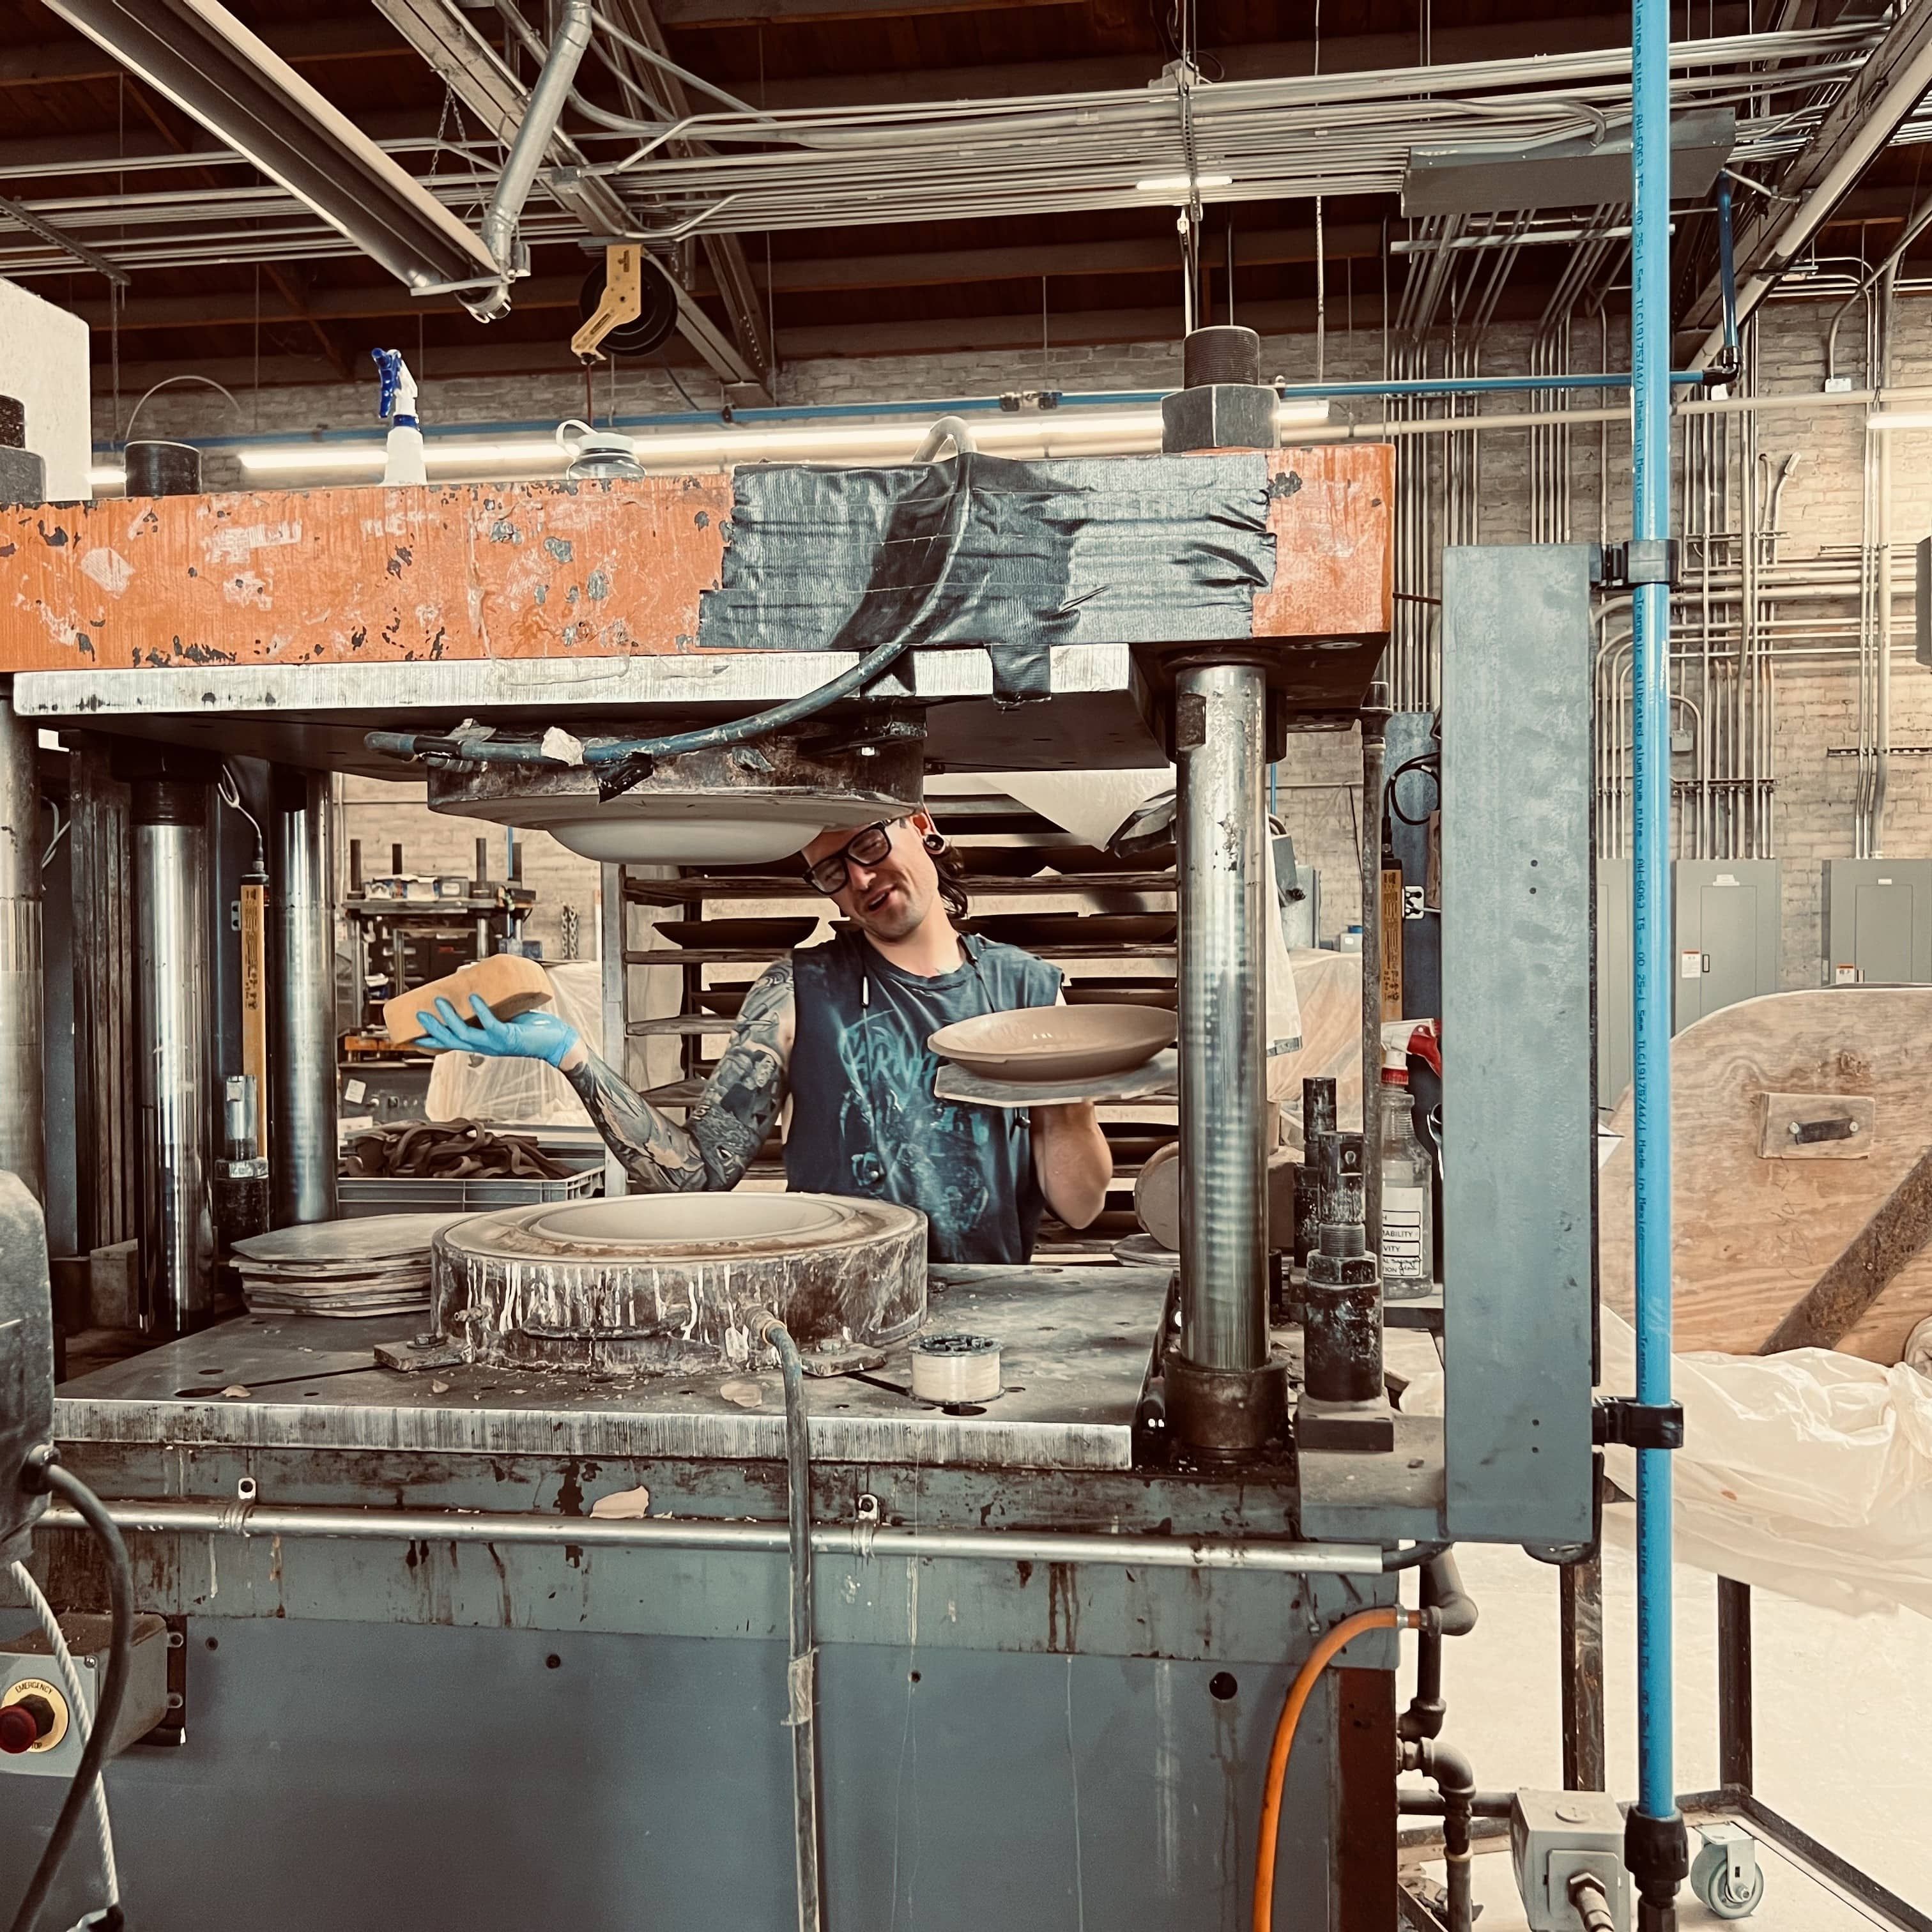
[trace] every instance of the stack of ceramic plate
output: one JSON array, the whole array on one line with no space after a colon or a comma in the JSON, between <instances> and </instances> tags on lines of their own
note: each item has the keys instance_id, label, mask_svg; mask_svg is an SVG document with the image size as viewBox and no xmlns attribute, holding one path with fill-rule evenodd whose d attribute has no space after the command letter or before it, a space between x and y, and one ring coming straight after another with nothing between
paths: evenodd
<instances>
[{"instance_id":1,"label":"stack of ceramic plate","mask_svg":"<svg viewBox=\"0 0 1932 1932\"><path fill-rule=\"evenodd\" d=\"M440 1230L469 1216L447 1213L386 1214L290 1227L236 1242L234 1256L247 1307L250 1312L306 1314L347 1318L386 1316L423 1312L430 1306L430 1245Z\"/></svg>"}]
</instances>

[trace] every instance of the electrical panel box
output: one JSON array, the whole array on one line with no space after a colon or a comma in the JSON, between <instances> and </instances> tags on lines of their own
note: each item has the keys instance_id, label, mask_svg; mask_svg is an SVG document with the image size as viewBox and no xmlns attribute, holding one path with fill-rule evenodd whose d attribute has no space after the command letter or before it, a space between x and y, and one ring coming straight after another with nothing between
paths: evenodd
<instances>
[{"instance_id":1,"label":"electrical panel box","mask_svg":"<svg viewBox=\"0 0 1932 1932\"><path fill-rule=\"evenodd\" d=\"M1781 866L1776 860L1728 860L1712 861L1680 860L1673 866L1674 931L1673 948L1674 1032L1726 1006L1780 990Z\"/></svg>"},{"instance_id":2,"label":"electrical panel box","mask_svg":"<svg viewBox=\"0 0 1932 1932\"><path fill-rule=\"evenodd\" d=\"M1623 1861L1624 1816L1616 1800L1600 1792L1524 1790L1514 1793L1510 1820L1512 1848L1518 1886L1530 1932L1574 1932L1583 1922L1570 1893L1573 1882L1586 1879L1596 1882L1617 1932L1628 1932L1632 1898Z\"/></svg>"},{"instance_id":3,"label":"electrical panel box","mask_svg":"<svg viewBox=\"0 0 1932 1932\"><path fill-rule=\"evenodd\" d=\"M32 1625L0 1642L0 1713L24 1706L39 1731L22 1726L24 1738L0 1752L0 1771L71 1778L78 1766L84 1742L61 1672L45 1636ZM127 1690L108 1748L113 1756L154 1729L168 1713L167 1658L171 1635L162 1616L142 1612L136 1616ZM58 1619L86 1700L86 1714L91 1728L111 1648L111 1618L105 1615L77 1612Z\"/></svg>"},{"instance_id":4,"label":"electrical panel box","mask_svg":"<svg viewBox=\"0 0 1932 1932\"><path fill-rule=\"evenodd\" d=\"M1823 866L1822 983L1932 984L1932 859L1827 859Z\"/></svg>"}]
</instances>

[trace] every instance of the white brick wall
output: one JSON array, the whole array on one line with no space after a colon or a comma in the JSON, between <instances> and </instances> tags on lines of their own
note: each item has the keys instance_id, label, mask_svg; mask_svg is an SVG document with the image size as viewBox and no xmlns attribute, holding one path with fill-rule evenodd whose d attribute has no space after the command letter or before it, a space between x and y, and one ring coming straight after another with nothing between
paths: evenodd
<instances>
[{"instance_id":1,"label":"white brick wall","mask_svg":"<svg viewBox=\"0 0 1932 1932\"><path fill-rule=\"evenodd\" d=\"M1777 672L1775 849L1785 862L1784 974L1790 986L1815 984L1820 944L1818 908L1822 859L1852 853L1855 759L1826 758L1827 747L1856 743L1856 682L1850 660L1790 660ZM1179 344L1164 342L1108 347L802 362L784 370L780 399L792 404L963 397L1044 385L1084 392L1168 387L1179 379ZM1768 473L1792 450L1802 454L1783 499L1784 556L1798 560L1860 541L1864 410L1819 404L1760 414L1757 444ZM1356 832L1347 784L1359 775L1353 739L1297 736L1280 771L1281 805L1304 857L1324 870L1325 924L1333 929L1356 917ZM239 396L239 417L211 392L187 387L158 394L143 411L142 425L154 434L212 435L232 430L302 432L375 423L374 380L362 384L268 390ZM584 386L575 376L438 379L431 370L422 400L426 422L550 422L585 410ZM1757 381L1762 392L1818 394L1822 383L1826 310L1791 304L1772 309L1760 325ZM1528 434L1502 432L1481 437L1477 497L1480 541L1505 543L1528 540ZM403 837L412 857L467 870L472 826L351 791L344 806L348 830L377 845ZM532 835L525 873L540 895L533 932L554 947L557 909L568 902L584 914L589 952L596 869ZM1892 763L1885 850L1900 856L1932 853L1932 758L1900 758ZM1324 366L1330 380L1375 380L1384 369L1378 290L1357 290L1352 334L1343 300L1335 300ZM1932 434L1903 434L1894 438L1894 540L1902 554L1932 526ZM675 412L685 406L661 370L622 368L592 380L597 415ZM1932 677L1901 656L1894 673L1892 717L1895 743L1932 745ZM1570 518L1576 539L1598 535L1599 439L1594 425L1572 431ZM1892 381L1932 386L1932 304L1899 304ZM1617 424L1607 430L1608 534L1628 530L1628 434ZM1314 380L1316 358L1312 337L1268 340L1263 368L1294 382ZM1492 330L1484 350L1483 373L1506 374L1526 368L1529 331L1516 326ZM1856 315L1842 334L1838 368L1863 386L1863 328ZM1579 329L1572 356L1576 368L1600 360L1594 332ZM232 465L212 460L207 478L215 488L239 480ZM1612 330L1608 366L1628 366L1622 328ZM1900 643L1910 641L1910 600L1900 599L1895 625ZM97 435L111 435L111 405L96 401ZM1379 406L1358 403L1336 413L1376 420ZM1442 440L1426 441L1432 475L1441 475ZM686 386L706 405L713 392L690 376ZM1404 460L1416 460L1417 440L1403 440Z\"/></svg>"}]
</instances>

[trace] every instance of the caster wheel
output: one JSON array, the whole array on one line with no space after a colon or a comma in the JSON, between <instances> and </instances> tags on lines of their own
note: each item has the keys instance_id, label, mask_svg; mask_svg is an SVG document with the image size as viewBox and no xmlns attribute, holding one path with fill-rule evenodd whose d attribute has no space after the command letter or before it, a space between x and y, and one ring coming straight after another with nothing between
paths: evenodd
<instances>
[{"instance_id":1,"label":"caster wheel","mask_svg":"<svg viewBox=\"0 0 1932 1932\"><path fill-rule=\"evenodd\" d=\"M1734 1862L1732 1846L1726 1842L1706 1842L1692 1862L1690 1881L1695 1894L1715 1916L1726 1920L1740 1920L1754 1913L1763 1896L1766 1879L1753 1852L1741 1861ZM1733 1870L1734 1862L1742 1864L1742 1870Z\"/></svg>"}]
</instances>

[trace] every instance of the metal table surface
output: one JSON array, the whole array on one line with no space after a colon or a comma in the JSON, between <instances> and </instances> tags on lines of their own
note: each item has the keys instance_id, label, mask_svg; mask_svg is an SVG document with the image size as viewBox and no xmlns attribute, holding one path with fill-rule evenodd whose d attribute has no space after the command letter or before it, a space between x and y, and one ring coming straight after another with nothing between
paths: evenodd
<instances>
[{"instance_id":1,"label":"metal table surface","mask_svg":"<svg viewBox=\"0 0 1932 1932\"><path fill-rule=\"evenodd\" d=\"M466 1366L404 1374L374 1366L374 1344L408 1337L421 1323L404 1316L352 1321L279 1316L244 1316L64 1384L57 1397L55 1430L62 1442L588 1456L776 1460L784 1456L782 1395L777 1371L608 1379ZM947 1414L904 1394L848 1376L808 1380L814 1460L1122 1472L1131 1467L1131 1426L1169 1275L1165 1268L935 1267L926 1331L984 1333L1000 1341L1005 1393L979 1415ZM902 1346L874 1375L904 1388L910 1377ZM760 1399L750 1408L723 1393L727 1386Z\"/></svg>"}]
</instances>

